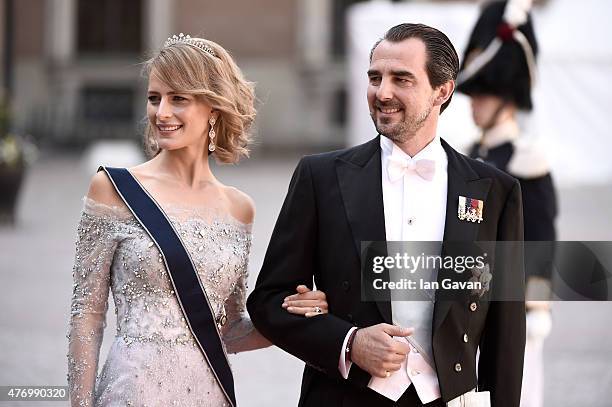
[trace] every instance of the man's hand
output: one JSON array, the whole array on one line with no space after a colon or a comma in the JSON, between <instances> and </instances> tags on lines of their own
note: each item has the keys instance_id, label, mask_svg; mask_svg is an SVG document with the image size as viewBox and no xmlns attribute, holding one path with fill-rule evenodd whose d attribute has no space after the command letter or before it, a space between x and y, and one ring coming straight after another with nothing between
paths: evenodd
<instances>
[{"instance_id":1,"label":"man's hand","mask_svg":"<svg viewBox=\"0 0 612 407\"><path fill-rule=\"evenodd\" d=\"M388 377L390 373L399 370L410 349L409 345L395 340L392 336L409 336L414 332L414 328L404 328L393 325L383 323L376 325L359 329L356 333L351 351L351 360L355 363L362 369L374 376L382 378Z\"/></svg>"}]
</instances>

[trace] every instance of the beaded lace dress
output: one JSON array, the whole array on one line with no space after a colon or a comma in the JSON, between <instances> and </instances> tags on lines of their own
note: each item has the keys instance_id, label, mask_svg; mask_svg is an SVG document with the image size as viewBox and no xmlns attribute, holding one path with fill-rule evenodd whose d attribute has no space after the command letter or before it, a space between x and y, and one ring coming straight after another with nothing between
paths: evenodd
<instances>
[{"instance_id":1,"label":"beaded lace dress","mask_svg":"<svg viewBox=\"0 0 612 407\"><path fill-rule=\"evenodd\" d=\"M108 207L85 197L82 216L78 226L75 263L73 271L74 282L69 330L68 373L69 388L73 406L221 406L228 405L221 389L187 326L159 251L154 243L126 207ZM253 348L253 343L262 339L247 316L245 304L248 257L251 243L251 227L216 209L192 209L176 206L164 208L191 256L216 316L227 315L227 321L222 330L223 341L229 354ZM109 288L112 293L117 321L117 332L101 372L97 376L99 355L108 304Z\"/></svg>"}]
</instances>

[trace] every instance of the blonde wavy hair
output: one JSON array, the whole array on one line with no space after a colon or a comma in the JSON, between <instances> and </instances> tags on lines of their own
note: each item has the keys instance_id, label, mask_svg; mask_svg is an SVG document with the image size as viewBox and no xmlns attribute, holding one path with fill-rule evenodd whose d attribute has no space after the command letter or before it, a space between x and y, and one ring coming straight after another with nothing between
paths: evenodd
<instances>
[{"instance_id":1,"label":"blonde wavy hair","mask_svg":"<svg viewBox=\"0 0 612 407\"><path fill-rule=\"evenodd\" d=\"M165 46L144 64L143 74L148 78L154 70L156 77L177 92L194 95L210 105L219 115L215 125L216 136L215 141L216 148L213 154L220 163L236 163L243 157L248 157L251 138L250 130L256 115L254 84L246 80L240 69L226 50L215 42L199 38L191 39L203 43L214 51L214 56L196 46L181 42ZM144 134L144 146L146 154L150 157L156 156L161 150L152 143L153 128L147 119Z\"/></svg>"}]
</instances>

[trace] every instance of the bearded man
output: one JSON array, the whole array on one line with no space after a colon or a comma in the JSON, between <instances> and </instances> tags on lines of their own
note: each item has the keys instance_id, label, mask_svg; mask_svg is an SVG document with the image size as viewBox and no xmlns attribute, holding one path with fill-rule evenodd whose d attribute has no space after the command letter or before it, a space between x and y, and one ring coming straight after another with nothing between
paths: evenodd
<instances>
[{"instance_id":1,"label":"bearded man","mask_svg":"<svg viewBox=\"0 0 612 407\"><path fill-rule=\"evenodd\" d=\"M304 157L297 166L280 213L255 288L248 300L248 310L257 329L275 344L305 362L299 406L339 406L519 406L525 337L525 313L522 301L487 301L481 296L470 296L454 301L440 301L437 295L430 301L374 300L362 297L361 243L372 241L431 241L446 242L522 240L523 228L520 184L514 178L488 165L463 156L435 134L439 116L449 106L459 68L458 54L445 34L423 24L401 24L390 29L372 49L367 75L369 83L367 97L371 115L379 135L365 144L344 150ZM299 301L292 295L297 285L313 286L313 282L328 295L329 313L312 318L301 318L283 311L279 306L309 306L308 301ZM521 267L496 270L493 279L494 288L511 280L522 289L525 275Z\"/></svg>"}]
</instances>

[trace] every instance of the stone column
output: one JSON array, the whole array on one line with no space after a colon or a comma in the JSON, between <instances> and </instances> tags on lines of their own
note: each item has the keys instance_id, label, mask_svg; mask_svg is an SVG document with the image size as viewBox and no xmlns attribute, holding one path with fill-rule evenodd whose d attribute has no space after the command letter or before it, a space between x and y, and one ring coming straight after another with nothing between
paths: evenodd
<instances>
[{"instance_id":1,"label":"stone column","mask_svg":"<svg viewBox=\"0 0 612 407\"><path fill-rule=\"evenodd\" d=\"M162 46L165 41L173 32L173 22L174 16L173 11L179 1L165 0L147 0L145 4L145 17L143 27L145 31L143 36L145 49L147 51L155 50Z\"/></svg>"}]
</instances>

